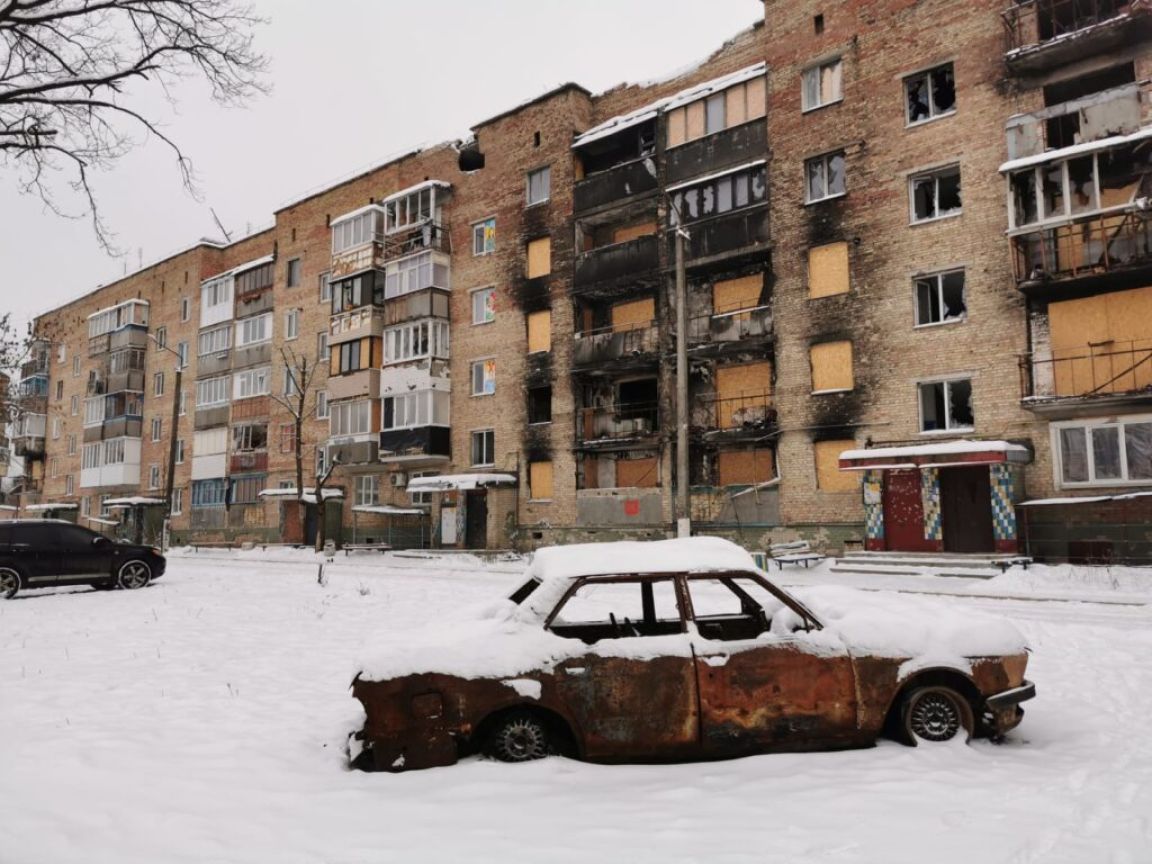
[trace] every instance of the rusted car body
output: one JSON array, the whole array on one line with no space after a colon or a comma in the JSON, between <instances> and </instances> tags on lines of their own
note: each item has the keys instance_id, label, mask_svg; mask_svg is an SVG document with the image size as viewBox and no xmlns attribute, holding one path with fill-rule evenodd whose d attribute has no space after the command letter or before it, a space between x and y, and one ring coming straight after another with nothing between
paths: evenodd
<instances>
[{"instance_id":1,"label":"rusted car body","mask_svg":"<svg viewBox=\"0 0 1152 864\"><path fill-rule=\"evenodd\" d=\"M382 673L365 668L352 684L353 695L362 703L367 719L352 748L356 766L391 771L449 765L465 754L484 750L512 762L557 752L596 762L638 762L725 758L763 752L869 747L886 731L908 740L945 740L959 734L1001 736L1021 721L1020 703L1035 693L1024 677L1027 658L1022 642L1009 654L976 653L946 665L911 656L860 654L797 599L773 585L742 551L697 542L682 571L665 556L653 556L660 566L646 571L635 566L646 558L608 550L626 545L654 547L695 541L664 541L653 544L605 544L604 564L561 568L561 575L532 573L491 627L460 634L460 653L394 663L385 656ZM714 556L715 570L701 565Z\"/></svg>"}]
</instances>

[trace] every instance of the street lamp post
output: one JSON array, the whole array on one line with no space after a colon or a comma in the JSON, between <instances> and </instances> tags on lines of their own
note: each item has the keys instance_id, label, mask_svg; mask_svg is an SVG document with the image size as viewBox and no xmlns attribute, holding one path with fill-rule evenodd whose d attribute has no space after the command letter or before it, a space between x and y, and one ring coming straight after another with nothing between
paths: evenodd
<instances>
[{"instance_id":1,"label":"street lamp post","mask_svg":"<svg viewBox=\"0 0 1152 864\"><path fill-rule=\"evenodd\" d=\"M161 545L164 551L168 550L169 545L174 485L174 473L177 453L179 413L182 390L182 372L186 361L183 355L158 340L154 334L149 333L148 338L154 342L156 346L173 354L178 358L175 374L172 411L165 491L165 506Z\"/></svg>"}]
</instances>

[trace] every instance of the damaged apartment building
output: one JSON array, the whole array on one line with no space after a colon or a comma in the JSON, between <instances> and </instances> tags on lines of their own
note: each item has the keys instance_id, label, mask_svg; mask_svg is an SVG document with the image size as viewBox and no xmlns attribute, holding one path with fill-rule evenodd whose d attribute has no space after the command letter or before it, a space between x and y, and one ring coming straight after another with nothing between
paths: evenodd
<instances>
[{"instance_id":1,"label":"damaged apartment building","mask_svg":"<svg viewBox=\"0 0 1152 864\"><path fill-rule=\"evenodd\" d=\"M689 71L656 84L622 85L597 95L569 83L474 126L466 140L413 152L281 208L272 227L227 245L205 241L38 318L38 368L20 383L37 401L12 429L14 453L29 453L23 506L92 521L159 525L171 485L175 539L312 541L323 511L327 534L342 542L499 549L577 540L664 537L687 515L695 532L725 534L752 548L801 537L828 551L1106 556L1115 526L1150 520L1139 487L1152 488L1152 289L1149 227L1152 63L1148 4L1113 0L881 3L764 0L763 18ZM688 477L677 478L677 344L686 342ZM676 332L677 238L686 282L685 333ZM1107 498L1089 514L1065 499ZM676 508L681 482L690 488L688 513ZM298 448L306 460L302 491L295 475ZM316 475L329 475L319 506Z\"/></svg>"}]
</instances>

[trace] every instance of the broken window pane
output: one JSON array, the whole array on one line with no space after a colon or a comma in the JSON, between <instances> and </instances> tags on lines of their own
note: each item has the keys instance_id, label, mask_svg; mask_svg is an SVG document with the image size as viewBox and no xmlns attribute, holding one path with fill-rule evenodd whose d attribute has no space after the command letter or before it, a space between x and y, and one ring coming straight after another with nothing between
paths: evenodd
<instances>
[{"instance_id":1,"label":"broken window pane","mask_svg":"<svg viewBox=\"0 0 1152 864\"><path fill-rule=\"evenodd\" d=\"M937 195L939 211L938 215L943 216L961 212L961 199L960 176L958 168L937 176L938 186Z\"/></svg>"},{"instance_id":2,"label":"broken window pane","mask_svg":"<svg viewBox=\"0 0 1152 864\"><path fill-rule=\"evenodd\" d=\"M845 189L844 166L844 158L843 154L837 153L828 157L828 166L827 170L828 182L828 195L844 194Z\"/></svg>"},{"instance_id":3,"label":"broken window pane","mask_svg":"<svg viewBox=\"0 0 1152 864\"><path fill-rule=\"evenodd\" d=\"M960 270L916 279L917 325L923 325L963 319L966 312L964 297L964 271Z\"/></svg>"},{"instance_id":4,"label":"broken window pane","mask_svg":"<svg viewBox=\"0 0 1152 864\"><path fill-rule=\"evenodd\" d=\"M946 383L949 394L949 417L950 421L949 428L972 428L974 424L974 415L971 400L971 382L967 380L959 380Z\"/></svg>"},{"instance_id":5,"label":"broken window pane","mask_svg":"<svg viewBox=\"0 0 1152 864\"><path fill-rule=\"evenodd\" d=\"M1095 182L1095 158L1090 155L1085 157L1069 160L1067 167L1069 183L1071 212L1077 214L1095 211L1099 209Z\"/></svg>"},{"instance_id":6,"label":"broken window pane","mask_svg":"<svg viewBox=\"0 0 1152 864\"><path fill-rule=\"evenodd\" d=\"M814 201L824 197L825 181L825 162L821 159L814 159L807 162L807 201Z\"/></svg>"},{"instance_id":7,"label":"broken window pane","mask_svg":"<svg viewBox=\"0 0 1152 864\"><path fill-rule=\"evenodd\" d=\"M1152 480L1152 423L1126 424L1124 428L1127 463L1127 480Z\"/></svg>"},{"instance_id":8,"label":"broken window pane","mask_svg":"<svg viewBox=\"0 0 1152 864\"><path fill-rule=\"evenodd\" d=\"M905 79L905 92L907 121L910 125L921 122L955 111L955 89L952 65L948 64Z\"/></svg>"},{"instance_id":9,"label":"broken window pane","mask_svg":"<svg viewBox=\"0 0 1152 864\"><path fill-rule=\"evenodd\" d=\"M741 173L733 178L735 206L738 207L746 206L749 202L749 175Z\"/></svg>"},{"instance_id":10,"label":"broken window pane","mask_svg":"<svg viewBox=\"0 0 1152 864\"><path fill-rule=\"evenodd\" d=\"M1088 482L1088 472L1086 438L1084 429L1080 427L1060 429L1060 441L1062 477L1064 482Z\"/></svg>"},{"instance_id":11,"label":"broken window pane","mask_svg":"<svg viewBox=\"0 0 1152 864\"><path fill-rule=\"evenodd\" d=\"M551 386L528 388L528 400L527 411L529 424L546 423L552 421L552 390Z\"/></svg>"},{"instance_id":12,"label":"broken window pane","mask_svg":"<svg viewBox=\"0 0 1152 864\"><path fill-rule=\"evenodd\" d=\"M936 212L935 193L935 183L934 178L926 177L913 180L913 204L914 220L918 221L933 218Z\"/></svg>"},{"instance_id":13,"label":"broken window pane","mask_svg":"<svg viewBox=\"0 0 1152 864\"><path fill-rule=\"evenodd\" d=\"M1121 479L1119 440L1119 427L1098 427L1091 429L1092 449L1094 464L1094 480Z\"/></svg>"},{"instance_id":14,"label":"broken window pane","mask_svg":"<svg viewBox=\"0 0 1152 864\"><path fill-rule=\"evenodd\" d=\"M937 286L935 277L926 279L916 280L917 312L917 325L923 325L936 323L942 320Z\"/></svg>"},{"instance_id":15,"label":"broken window pane","mask_svg":"<svg viewBox=\"0 0 1152 864\"><path fill-rule=\"evenodd\" d=\"M806 110L822 106L839 100L842 94L841 60L837 59L805 70L802 75L802 109Z\"/></svg>"},{"instance_id":16,"label":"broken window pane","mask_svg":"<svg viewBox=\"0 0 1152 864\"><path fill-rule=\"evenodd\" d=\"M1034 169L1027 169L1013 174L1010 179L1014 211L1014 220L1013 224L1017 227L1028 225L1038 221L1036 189L1036 178Z\"/></svg>"},{"instance_id":17,"label":"broken window pane","mask_svg":"<svg viewBox=\"0 0 1152 864\"><path fill-rule=\"evenodd\" d=\"M711 215L715 212L715 194L713 186L710 184L701 188L701 209L700 214L702 217Z\"/></svg>"},{"instance_id":18,"label":"broken window pane","mask_svg":"<svg viewBox=\"0 0 1152 864\"><path fill-rule=\"evenodd\" d=\"M966 313L966 307L964 296L965 275L963 270L940 275L941 285L942 302L944 309L944 320L951 320L964 317Z\"/></svg>"},{"instance_id":19,"label":"broken window pane","mask_svg":"<svg viewBox=\"0 0 1152 864\"><path fill-rule=\"evenodd\" d=\"M931 71L933 114L938 115L950 112L955 109L956 96L953 69L951 63Z\"/></svg>"},{"instance_id":20,"label":"broken window pane","mask_svg":"<svg viewBox=\"0 0 1152 864\"><path fill-rule=\"evenodd\" d=\"M961 213L960 175L958 165L933 174L912 178L912 195L913 221L921 221Z\"/></svg>"},{"instance_id":21,"label":"broken window pane","mask_svg":"<svg viewBox=\"0 0 1152 864\"><path fill-rule=\"evenodd\" d=\"M731 210L733 206L732 193L732 180L728 176L719 180L717 186L717 212L723 213Z\"/></svg>"},{"instance_id":22,"label":"broken window pane","mask_svg":"<svg viewBox=\"0 0 1152 864\"><path fill-rule=\"evenodd\" d=\"M1044 167L1042 173L1044 213L1044 218L1051 218L1065 216L1065 210L1063 163L1058 163Z\"/></svg>"},{"instance_id":23,"label":"broken window pane","mask_svg":"<svg viewBox=\"0 0 1152 864\"><path fill-rule=\"evenodd\" d=\"M945 388L944 382L933 383L920 385L921 409L921 431L930 431L946 429Z\"/></svg>"},{"instance_id":24,"label":"broken window pane","mask_svg":"<svg viewBox=\"0 0 1152 864\"><path fill-rule=\"evenodd\" d=\"M906 80L905 84L906 90L907 111L908 123L914 123L928 119L931 115L929 101L929 90L926 76L915 76Z\"/></svg>"},{"instance_id":25,"label":"broken window pane","mask_svg":"<svg viewBox=\"0 0 1152 864\"><path fill-rule=\"evenodd\" d=\"M839 152L813 158L806 161L806 174L807 178L806 199L807 203L843 194L845 190L844 163L844 154ZM762 174L753 175L753 194L759 201L764 193L764 178Z\"/></svg>"},{"instance_id":26,"label":"broken window pane","mask_svg":"<svg viewBox=\"0 0 1152 864\"><path fill-rule=\"evenodd\" d=\"M766 184L766 173L763 167L751 171L752 200L757 202L765 200L767 191Z\"/></svg>"}]
</instances>

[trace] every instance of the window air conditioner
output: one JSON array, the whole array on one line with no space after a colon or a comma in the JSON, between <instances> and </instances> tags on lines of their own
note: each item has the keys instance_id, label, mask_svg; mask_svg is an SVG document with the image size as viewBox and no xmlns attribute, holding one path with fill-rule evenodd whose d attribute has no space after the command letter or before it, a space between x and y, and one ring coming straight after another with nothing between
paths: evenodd
<instances>
[{"instance_id":1,"label":"window air conditioner","mask_svg":"<svg viewBox=\"0 0 1152 864\"><path fill-rule=\"evenodd\" d=\"M394 488L405 488L409 479L405 472L395 472L391 474L391 483Z\"/></svg>"}]
</instances>

